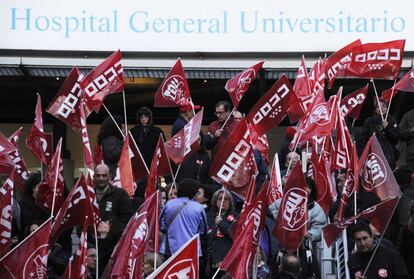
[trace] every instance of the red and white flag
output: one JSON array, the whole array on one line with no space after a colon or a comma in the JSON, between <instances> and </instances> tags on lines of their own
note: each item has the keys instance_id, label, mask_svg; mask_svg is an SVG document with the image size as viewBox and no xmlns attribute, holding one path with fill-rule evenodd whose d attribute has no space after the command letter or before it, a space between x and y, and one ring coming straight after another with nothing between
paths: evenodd
<instances>
[{"instance_id":1,"label":"red and white flag","mask_svg":"<svg viewBox=\"0 0 414 279\"><path fill-rule=\"evenodd\" d=\"M131 198L134 195L136 187L135 181L133 175L131 158L130 157L130 137L125 137L124 143L120 157L118 165L119 165L119 169L121 186L128 194Z\"/></svg>"},{"instance_id":2,"label":"red and white flag","mask_svg":"<svg viewBox=\"0 0 414 279\"><path fill-rule=\"evenodd\" d=\"M8 175L14 170L15 170L15 165L10 155L8 154L2 154L4 155L0 155L0 173L2 173Z\"/></svg>"},{"instance_id":3,"label":"red and white flag","mask_svg":"<svg viewBox=\"0 0 414 279\"><path fill-rule=\"evenodd\" d=\"M271 173L270 179L269 186L268 205L272 204L283 196L282 184L280 167L279 163L278 154L276 153L274 157Z\"/></svg>"},{"instance_id":4,"label":"red and white flag","mask_svg":"<svg viewBox=\"0 0 414 279\"><path fill-rule=\"evenodd\" d=\"M16 149L16 146L14 145L0 132L0 155L1 155L12 152L13 151Z\"/></svg>"},{"instance_id":5,"label":"red and white flag","mask_svg":"<svg viewBox=\"0 0 414 279\"><path fill-rule=\"evenodd\" d=\"M48 242L51 223L51 218L50 218L35 231L25 239L17 246L6 255L0 259L0 269L5 271L5 273L0 275L3 278L8 276L12 278L47 278L47 263L49 248Z\"/></svg>"},{"instance_id":6,"label":"red and white flag","mask_svg":"<svg viewBox=\"0 0 414 279\"><path fill-rule=\"evenodd\" d=\"M311 94L315 96L321 92L324 92L326 75L325 74L325 60L327 59L323 59L319 58L317 62L314 65L309 74L308 78L310 90Z\"/></svg>"},{"instance_id":7,"label":"red and white flag","mask_svg":"<svg viewBox=\"0 0 414 279\"><path fill-rule=\"evenodd\" d=\"M165 147L163 138L161 134L160 135L151 163L145 195L146 198L150 196L155 193L157 188L157 184L159 177L168 174L172 174L171 166L169 161L167 152Z\"/></svg>"},{"instance_id":8,"label":"red and white flag","mask_svg":"<svg viewBox=\"0 0 414 279\"><path fill-rule=\"evenodd\" d=\"M351 62L352 58L352 49L357 46L361 45L361 41L362 40L358 39L353 42L347 45L334 53L326 59L325 65L325 69L327 74L328 84L328 89L331 89L336 77L340 77L344 76L346 70L349 66Z\"/></svg>"},{"instance_id":9,"label":"red and white flag","mask_svg":"<svg viewBox=\"0 0 414 279\"><path fill-rule=\"evenodd\" d=\"M164 80L159 87L155 95L154 102L154 107L173 107L182 106L186 105L190 103L190 92L181 61L179 58L171 69Z\"/></svg>"},{"instance_id":10,"label":"red and white flag","mask_svg":"<svg viewBox=\"0 0 414 279\"><path fill-rule=\"evenodd\" d=\"M396 40L392 41L379 43L369 43L356 46L352 48L352 59L350 64L346 71L345 76L350 76L369 79L370 78L387 79L392 80L397 78L400 70L401 65L403 60L405 40Z\"/></svg>"},{"instance_id":11,"label":"red and white flag","mask_svg":"<svg viewBox=\"0 0 414 279\"><path fill-rule=\"evenodd\" d=\"M90 196L90 191L94 189L88 189L85 179L83 173L72 188L68 196L62 205L61 208L57 214L51 228L50 239L52 244L58 237L61 232L66 229L72 227L76 226L80 226L85 223L85 218L88 218L88 224L93 224L95 218L99 218L99 215L95 216L96 212L93 211L94 203L93 197Z\"/></svg>"},{"instance_id":12,"label":"red and white flag","mask_svg":"<svg viewBox=\"0 0 414 279\"><path fill-rule=\"evenodd\" d=\"M291 95L294 94L292 87L288 79L284 74L279 79L260 99L253 107L248 114L247 118L252 126L260 137L271 129L275 127L283 120L286 115L289 108L289 100Z\"/></svg>"},{"instance_id":13,"label":"red and white flag","mask_svg":"<svg viewBox=\"0 0 414 279\"><path fill-rule=\"evenodd\" d=\"M387 90L382 93L382 98L388 102L390 101L391 97L395 96L399 91L412 92L414 92L414 68L413 68L408 72L391 88Z\"/></svg>"},{"instance_id":14,"label":"red and white flag","mask_svg":"<svg viewBox=\"0 0 414 279\"><path fill-rule=\"evenodd\" d=\"M243 118L238 124L222 147L220 149L218 153L221 156L216 156L210 167L209 176L216 181L228 189L243 197L245 197L248 191L249 180L252 175L257 175L258 171L253 152L253 147L250 141L250 134L246 120Z\"/></svg>"},{"instance_id":15,"label":"red and white flag","mask_svg":"<svg viewBox=\"0 0 414 279\"><path fill-rule=\"evenodd\" d=\"M332 162L331 167L332 171L337 170L339 171L343 169L349 169L351 163L350 156L352 148L352 141L346 123L339 110L337 110L337 114L336 121L337 119L336 130L336 140L335 147L332 153Z\"/></svg>"},{"instance_id":16,"label":"red and white flag","mask_svg":"<svg viewBox=\"0 0 414 279\"><path fill-rule=\"evenodd\" d=\"M54 116L63 122L70 127L76 132L80 132L82 128L81 124L79 111L80 105L80 101L82 97L82 91L80 87L80 84L83 78L83 76L77 67L73 67L71 71L60 88L54 99L52 101L46 111ZM90 111L86 114L89 115Z\"/></svg>"},{"instance_id":17,"label":"red and white flag","mask_svg":"<svg viewBox=\"0 0 414 279\"><path fill-rule=\"evenodd\" d=\"M254 239L253 235L256 228L254 222L248 222L241 232L234 241L231 248L222 262L219 267L220 270L226 271L232 275L232 278L243 279L249 279L249 270L252 265L254 259L256 254L257 243Z\"/></svg>"},{"instance_id":18,"label":"red and white flag","mask_svg":"<svg viewBox=\"0 0 414 279\"><path fill-rule=\"evenodd\" d=\"M83 148L84 162L85 166L91 174L94 170L94 164L90 143L89 136L86 123L85 107L82 97L79 103L79 115L81 128L82 144Z\"/></svg>"},{"instance_id":19,"label":"red and white flag","mask_svg":"<svg viewBox=\"0 0 414 279\"><path fill-rule=\"evenodd\" d=\"M340 109L342 113L343 117L349 116L355 119L358 119L363 106L365 100L366 100L368 92L368 83L366 86L362 87L351 93L341 100Z\"/></svg>"},{"instance_id":20,"label":"red and white flag","mask_svg":"<svg viewBox=\"0 0 414 279\"><path fill-rule=\"evenodd\" d=\"M9 248L11 243L12 221L13 192L14 183L13 178L14 180L14 172L12 171L10 175L1 187L0 190L0 206L1 210L0 223L0 256L5 255L5 253L9 251Z\"/></svg>"},{"instance_id":21,"label":"red and white flag","mask_svg":"<svg viewBox=\"0 0 414 279\"><path fill-rule=\"evenodd\" d=\"M200 135L200 131L203 117L203 109L201 109L182 129L169 140L165 143L165 147L168 155L171 160L177 165L183 162L184 159L187 155L196 150L193 149L194 144L199 140Z\"/></svg>"},{"instance_id":22,"label":"red and white flag","mask_svg":"<svg viewBox=\"0 0 414 279\"><path fill-rule=\"evenodd\" d=\"M392 216L397 205L398 205L399 197L395 197L381 202L373 206L368 208L356 215L355 215L348 219L344 220L336 221L325 226L323 229L324 238L328 247L332 245L343 229L345 229L349 226L353 224L357 220L361 218L369 221L380 233L384 232L387 226L388 222Z\"/></svg>"},{"instance_id":23,"label":"red and white flag","mask_svg":"<svg viewBox=\"0 0 414 279\"><path fill-rule=\"evenodd\" d=\"M158 215L160 203L160 193L156 192L148 198L130 220L125 229L122 236L114 250L111 256L111 258L104 273L103 278L133 278L133 275L136 271L136 267L143 265L141 256L146 252L154 252L155 243L158 242L158 235L157 222L159 222L159 217Z\"/></svg>"},{"instance_id":24,"label":"red and white flag","mask_svg":"<svg viewBox=\"0 0 414 279\"><path fill-rule=\"evenodd\" d=\"M199 265L198 256L199 238L198 234L189 240L176 252L166 261L157 269L146 278L149 279L171 279L175 278L198 279L199 277Z\"/></svg>"},{"instance_id":25,"label":"red and white flag","mask_svg":"<svg viewBox=\"0 0 414 279\"><path fill-rule=\"evenodd\" d=\"M257 132L251 127L251 124L249 124L250 135L252 144L254 149L257 149L261 154L266 163L268 164L270 163L269 152L270 154L268 139L266 134L259 136Z\"/></svg>"},{"instance_id":26,"label":"red and white flag","mask_svg":"<svg viewBox=\"0 0 414 279\"><path fill-rule=\"evenodd\" d=\"M41 182L38 191L36 202L37 205L46 209L52 212L52 207L54 206L52 214L53 216L57 213L64 201L63 193L64 189L63 164L61 157L61 151L62 139L60 139L57 145L56 150Z\"/></svg>"},{"instance_id":27,"label":"red and white flag","mask_svg":"<svg viewBox=\"0 0 414 279\"><path fill-rule=\"evenodd\" d=\"M35 118L34 122L26 139L26 145L32 152L39 161L43 164L48 165L50 162L50 157L46 153L47 148L48 144L43 128L41 101L40 95L38 93L37 97L37 101L35 114Z\"/></svg>"},{"instance_id":28,"label":"red and white flag","mask_svg":"<svg viewBox=\"0 0 414 279\"><path fill-rule=\"evenodd\" d=\"M360 173L363 177L363 181L362 185L366 191L375 193L382 201L396 196L401 196L400 188L386 159L382 151L382 149L375 135L372 135L364 149L359 160L359 167Z\"/></svg>"},{"instance_id":29,"label":"red and white flag","mask_svg":"<svg viewBox=\"0 0 414 279\"><path fill-rule=\"evenodd\" d=\"M225 88L230 95L234 106L235 110L237 110L239 103L241 99L249 88L258 72L262 67L264 61L260 61L260 62L246 69L232 78L226 82Z\"/></svg>"},{"instance_id":30,"label":"red and white flag","mask_svg":"<svg viewBox=\"0 0 414 279\"><path fill-rule=\"evenodd\" d=\"M120 50L118 50L96 67L81 81L80 86L83 93L86 109L86 113L93 110L98 113L107 95L114 93L122 92L124 89L124 79L123 68L121 62L122 56Z\"/></svg>"},{"instance_id":31,"label":"red and white flag","mask_svg":"<svg viewBox=\"0 0 414 279\"><path fill-rule=\"evenodd\" d=\"M284 189L284 194L282 198L275 225L272 234L276 237L279 242L280 247L285 249L288 251L293 252L297 250L308 230L307 226L308 220L308 210L307 206L308 196L308 187L301 169L302 169L301 164L298 162L292 170L289 176Z\"/></svg>"},{"instance_id":32,"label":"red and white flag","mask_svg":"<svg viewBox=\"0 0 414 279\"><path fill-rule=\"evenodd\" d=\"M26 165L20 153L18 146L18 142L22 128L22 127L17 130L9 137L9 141L14 145L16 149L15 150L8 153L10 157L14 164L15 170L15 175L14 184L17 189L22 193L24 192L24 185L25 181L29 178L29 173L27 169Z\"/></svg>"}]
</instances>

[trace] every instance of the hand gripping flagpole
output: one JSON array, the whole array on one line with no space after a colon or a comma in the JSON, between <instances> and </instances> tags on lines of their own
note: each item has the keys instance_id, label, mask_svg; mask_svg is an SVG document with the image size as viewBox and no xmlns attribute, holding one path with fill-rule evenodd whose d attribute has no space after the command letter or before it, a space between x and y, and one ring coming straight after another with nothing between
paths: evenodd
<instances>
[{"instance_id":1,"label":"hand gripping flagpole","mask_svg":"<svg viewBox=\"0 0 414 279\"><path fill-rule=\"evenodd\" d=\"M298 138L296 142L293 150L291 151L294 152L295 152L296 148L297 149L300 139L302 135L302 132L300 131ZM293 157L292 157L289 162L288 167L286 173L287 174L288 174L291 167L291 162L292 164Z\"/></svg>"}]
</instances>

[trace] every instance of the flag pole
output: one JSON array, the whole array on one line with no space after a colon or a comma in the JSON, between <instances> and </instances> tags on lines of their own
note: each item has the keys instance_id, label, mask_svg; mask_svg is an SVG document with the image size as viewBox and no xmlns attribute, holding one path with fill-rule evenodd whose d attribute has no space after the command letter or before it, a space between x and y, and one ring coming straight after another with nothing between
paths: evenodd
<instances>
[{"instance_id":1,"label":"flag pole","mask_svg":"<svg viewBox=\"0 0 414 279\"><path fill-rule=\"evenodd\" d=\"M379 108L381 116L382 121L385 121L384 118L382 110L380 105L378 104L380 103L379 96L377 92L377 90L373 79L370 80L370 81L373 85L374 90L376 97L377 100L377 104Z\"/></svg>"},{"instance_id":2,"label":"flag pole","mask_svg":"<svg viewBox=\"0 0 414 279\"><path fill-rule=\"evenodd\" d=\"M56 163L55 176L54 185L54 189L52 203L51 214L51 218L55 217L54 216L54 211L56 196L57 187L57 183L59 176L59 169L61 157L61 152L62 138L59 139L58 145L60 146L59 149L57 158L58 162Z\"/></svg>"},{"instance_id":3,"label":"flag pole","mask_svg":"<svg viewBox=\"0 0 414 279\"><path fill-rule=\"evenodd\" d=\"M124 113L125 129L125 134L126 136L128 131L127 120L127 116L126 103L125 90L122 91L123 95L123 103Z\"/></svg>"},{"instance_id":4,"label":"flag pole","mask_svg":"<svg viewBox=\"0 0 414 279\"><path fill-rule=\"evenodd\" d=\"M229 115L220 129L222 130L225 126L233 114L235 110L235 108L234 106Z\"/></svg>"},{"instance_id":5,"label":"flag pole","mask_svg":"<svg viewBox=\"0 0 414 279\"><path fill-rule=\"evenodd\" d=\"M394 79L394 85L393 85L390 99L387 110L385 118L385 122L387 120L389 113L390 108L394 93L395 89L396 81L396 79Z\"/></svg>"},{"instance_id":6,"label":"flag pole","mask_svg":"<svg viewBox=\"0 0 414 279\"><path fill-rule=\"evenodd\" d=\"M104 103L102 103L103 108L104 107L108 114L115 124L115 125L118 129L123 137L124 140L125 138L125 136L122 130L116 122L112 115Z\"/></svg>"},{"instance_id":7,"label":"flag pole","mask_svg":"<svg viewBox=\"0 0 414 279\"><path fill-rule=\"evenodd\" d=\"M221 213L224 200L225 197L223 195L223 198L222 198L219 210L218 216L221 216ZM220 189L224 191L221 191L225 194L226 194L223 187Z\"/></svg>"},{"instance_id":8,"label":"flag pole","mask_svg":"<svg viewBox=\"0 0 414 279\"><path fill-rule=\"evenodd\" d=\"M365 278L366 272L367 272L370 265L371 264L374 257L382 240L386 230L389 224L398 204L398 202L397 202L394 207L392 213L388 219L387 223L382 233L380 238L377 242L377 244L374 250L366 267L362 276L363 277ZM400 196L399 195L398 200L402 197Z\"/></svg>"},{"instance_id":9,"label":"flag pole","mask_svg":"<svg viewBox=\"0 0 414 279\"><path fill-rule=\"evenodd\" d=\"M216 279L215 278L218 274L220 271L219 267L213 276L212 279Z\"/></svg>"},{"instance_id":10,"label":"flag pole","mask_svg":"<svg viewBox=\"0 0 414 279\"><path fill-rule=\"evenodd\" d=\"M297 141L292 152L295 152L296 148L297 149L302 133L301 131L298 137ZM287 174L288 174L290 169L293 158L291 158L289 162L288 167L286 173Z\"/></svg>"},{"instance_id":11,"label":"flag pole","mask_svg":"<svg viewBox=\"0 0 414 279\"><path fill-rule=\"evenodd\" d=\"M96 254L96 269L95 271L96 279L99 279L99 252L98 241L97 230L96 223L94 220L93 224L95 237Z\"/></svg>"},{"instance_id":12,"label":"flag pole","mask_svg":"<svg viewBox=\"0 0 414 279\"><path fill-rule=\"evenodd\" d=\"M160 204L159 197L159 191L157 191L156 196L156 217L155 231L154 252L154 270L158 269L157 268L157 262L156 264L158 253L158 238L159 224L158 219L159 221L159 202Z\"/></svg>"}]
</instances>

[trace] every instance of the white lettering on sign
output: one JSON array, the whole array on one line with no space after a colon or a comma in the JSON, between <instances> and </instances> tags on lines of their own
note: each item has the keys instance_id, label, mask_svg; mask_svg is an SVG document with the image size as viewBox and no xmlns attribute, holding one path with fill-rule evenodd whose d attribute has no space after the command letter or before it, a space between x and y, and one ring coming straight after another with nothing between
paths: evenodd
<instances>
[{"instance_id":1,"label":"white lettering on sign","mask_svg":"<svg viewBox=\"0 0 414 279\"><path fill-rule=\"evenodd\" d=\"M95 94L101 90L117 77L123 72L123 67L122 69L121 61L119 61L116 63L102 74L101 75L97 77L86 86L84 90L86 94L90 97L94 96Z\"/></svg>"},{"instance_id":2,"label":"white lettering on sign","mask_svg":"<svg viewBox=\"0 0 414 279\"><path fill-rule=\"evenodd\" d=\"M383 61L394 60L400 60L401 56L400 49L396 49L394 48L388 49L384 49L372 51L355 55L355 59L354 60L355 62L364 63L367 61L379 60Z\"/></svg>"},{"instance_id":3,"label":"white lettering on sign","mask_svg":"<svg viewBox=\"0 0 414 279\"><path fill-rule=\"evenodd\" d=\"M365 96L363 93L359 93L361 94L357 94L357 96L349 98L346 103L347 104L343 104L340 109L343 115L346 115L347 113L358 105L363 103L366 97Z\"/></svg>"},{"instance_id":4,"label":"white lettering on sign","mask_svg":"<svg viewBox=\"0 0 414 279\"><path fill-rule=\"evenodd\" d=\"M58 114L62 116L63 118L67 118L73 110L77 104L80 96L81 96L81 92L80 83L83 79L83 75L81 74L80 74L77 79L77 80L74 84L70 92L61 105L58 110Z\"/></svg>"},{"instance_id":5,"label":"white lettering on sign","mask_svg":"<svg viewBox=\"0 0 414 279\"><path fill-rule=\"evenodd\" d=\"M253 123L256 124L258 123L265 117L273 110L275 110L277 104L289 93L289 89L286 84L283 84L282 86L277 89L277 93L272 96L257 112L253 118Z\"/></svg>"}]
</instances>

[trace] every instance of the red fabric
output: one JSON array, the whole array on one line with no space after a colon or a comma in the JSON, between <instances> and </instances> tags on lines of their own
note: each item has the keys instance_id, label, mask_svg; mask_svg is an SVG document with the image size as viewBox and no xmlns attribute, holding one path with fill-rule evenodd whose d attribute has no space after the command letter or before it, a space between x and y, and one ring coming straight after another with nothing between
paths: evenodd
<instances>
[{"instance_id":1,"label":"red fabric","mask_svg":"<svg viewBox=\"0 0 414 279\"><path fill-rule=\"evenodd\" d=\"M4 258L0 262L0 266L6 270L6 274L2 274L0 277L6 277L8 273L13 278L47 278L47 268L48 242L51 223L51 219L49 219L44 223L34 232L29 236L16 248Z\"/></svg>"},{"instance_id":2,"label":"red fabric","mask_svg":"<svg viewBox=\"0 0 414 279\"><path fill-rule=\"evenodd\" d=\"M293 88L294 94L290 97L289 104L289 110L288 112L290 123L296 122L305 114L309 99L314 97L311 93L310 85L309 84L307 68L306 68L304 56L302 56L301 63L300 67L299 67L296 75L295 82Z\"/></svg>"},{"instance_id":3,"label":"red fabric","mask_svg":"<svg viewBox=\"0 0 414 279\"><path fill-rule=\"evenodd\" d=\"M174 107L187 105L190 101L190 92L181 61L179 58L159 87L155 95L154 102L154 107Z\"/></svg>"},{"instance_id":4,"label":"red fabric","mask_svg":"<svg viewBox=\"0 0 414 279\"><path fill-rule=\"evenodd\" d=\"M93 224L95 219L93 207L94 199L95 198L90 196L90 191L86 183L83 173L72 188L68 196L62 205L60 210L56 216L51 228L50 237L51 243L55 242L61 232L66 229L72 227L76 226L80 226L84 224L86 217L88 220L88 224ZM97 217L99 218L99 214Z\"/></svg>"},{"instance_id":5,"label":"red fabric","mask_svg":"<svg viewBox=\"0 0 414 279\"><path fill-rule=\"evenodd\" d=\"M336 139L335 148L332 154L332 162L331 167L332 171L337 170L339 171L343 169L349 169L351 163L350 156L352 148L352 141L345 121L343 117L339 114L337 115L336 134Z\"/></svg>"},{"instance_id":6,"label":"red fabric","mask_svg":"<svg viewBox=\"0 0 414 279\"><path fill-rule=\"evenodd\" d=\"M198 235L196 235L191 239L180 249L165 262L156 270L146 278L149 279L156 279L175 278L198 279L199 277L198 249L198 244L199 240Z\"/></svg>"},{"instance_id":7,"label":"red fabric","mask_svg":"<svg viewBox=\"0 0 414 279\"><path fill-rule=\"evenodd\" d=\"M385 101L389 102L391 98L395 96L399 91L414 92L414 68L413 68L408 72L391 88L387 90L382 93L382 97ZM394 88L394 93L393 91Z\"/></svg>"},{"instance_id":8,"label":"red fabric","mask_svg":"<svg viewBox=\"0 0 414 279\"><path fill-rule=\"evenodd\" d=\"M185 125L183 129L182 129L169 140L165 143L165 147L168 155L171 160L177 165L183 162L184 158L193 151L197 151L194 149L194 145L199 139L200 135L200 131L203 117L203 108Z\"/></svg>"},{"instance_id":9,"label":"red fabric","mask_svg":"<svg viewBox=\"0 0 414 279\"><path fill-rule=\"evenodd\" d=\"M16 146L14 145L0 132L0 155L2 155L10 152L14 150L16 150Z\"/></svg>"},{"instance_id":10,"label":"red fabric","mask_svg":"<svg viewBox=\"0 0 414 279\"><path fill-rule=\"evenodd\" d=\"M146 176L150 173L147 167L140 151L136 144L134 139L129 130L128 132L129 144L130 152L130 156L132 168L133 175L134 177L134 181L138 181L137 180Z\"/></svg>"},{"instance_id":11,"label":"red fabric","mask_svg":"<svg viewBox=\"0 0 414 279\"><path fill-rule=\"evenodd\" d=\"M274 158L271 173L269 185L268 204L272 204L283 196L282 183L281 178L281 174L278 156L277 157L277 153Z\"/></svg>"},{"instance_id":12,"label":"red fabric","mask_svg":"<svg viewBox=\"0 0 414 279\"><path fill-rule=\"evenodd\" d=\"M233 191L243 197L245 197L248 191L248 187L250 178L253 174L257 174L258 172L253 153L253 147L251 144L248 126L244 117L230 136L225 144L221 148L219 151L220 156L216 156L210 167L209 174L211 178L225 187L229 190Z\"/></svg>"},{"instance_id":13,"label":"red fabric","mask_svg":"<svg viewBox=\"0 0 414 279\"><path fill-rule=\"evenodd\" d=\"M292 87L288 79L284 74L279 79L260 99L253 107L250 111L247 117L252 126L258 134L260 136L264 134L270 130L275 127L283 120L287 113L289 108L289 100L291 95L294 94Z\"/></svg>"},{"instance_id":14,"label":"red fabric","mask_svg":"<svg viewBox=\"0 0 414 279\"><path fill-rule=\"evenodd\" d=\"M13 191L14 181L13 183L14 175L13 171L2 186L1 184L0 193L0 205L1 211L0 234L0 257L10 250L9 249L11 242L12 218L13 195Z\"/></svg>"},{"instance_id":15,"label":"red fabric","mask_svg":"<svg viewBox=\"0 0 414 279\"><path fill-rule=\"evenodd\" d=\"M328 247L334 242L342 230L345 229L355 221L361 218L369 221L380 233L384 232L387 226L388 222L392 216L397 205L398 205L399 197L395 197L381 202L369 208L368 208L356 215L355 215L348 219L331 223L325 226L323 230L324 237Z\"/></svg>"},{"instance_id":16,"label":"red fabric","mask_svg":"<svg viewBox=\"0 0 414 279\"><path fill-rule=\"evenodd\" d=\"M82 141L84 160L85 167L91 172L95 171L94 170L94 165L92 153L90 145L89 137L86 122L85 108L84 103L82 98L79 104L79 116L81 128Z\"/></svg>"},{"instance_id":17,"label":"red fabric","mask_svg":"<svg viewBox=\"0 0 414 279\"><path fill-rule=\"evenodd\" d=\"M405 40L396 40L392 41L379 43L369 43L356 46L352 48L352 60L346 71L345 76L350 76L362 78L395 79L398 77L404 54L404 50Z\"/></svg>"},{"instance_id":18,"label":"red fabric","mask_svg":"<svg viewBox=\"0 0 414 279\"><path fill-rule=\"evenodd\" d=\"M264 61L262 61L246 69L232 78L227 81L225 87L231 98L234 106L235 110L237 110L239 103L241 99L249 88L258 72L262 67Z\"/></svg>"},{"instance_id":19,"label":"red fabric","mask_svg":"<svg viewBox=\"0 0 414 279\"><path fill-rule=\"evenodd\" d=\"M336 77L344 76L346 70L349 66L351 62L352 58L352 48L361 45L361 41L362 40L358 39L353 42L349 44L337 51L326 59L326 64L325 64L328 82L328 89L331 89Z\"/></svg>"},{"instance_id":20,"label":"red fabric","mask_svg":"<svg viewBox=\"0 0 414 279\"><path fill-rule=\"evenodd\" d=\"M308 195L308 188L306 184L304 176L301 169L302 168L299 161L292 170L285 185L284 192L274 227L272 233L277 239L279 242L280 247L285 249L288 251L293 252L297 250L308 230L307 226L308 220L308 211L307 207Z\"/></svg>"},{"instance_id":21,"label":"red fabric","mask_svg":"<svg viewBox=\"0 0 414 279\"><path fill-rule=\"evenodd\" d=\"M325 74L325 59L323 59L319 58L319 59L314 65L309 74L308 78L310 90L311 94L316 95L324 91L326 75Z\"/></svg>"},{"instance_id":22,"label":"red fabric","mask_svg":"<svg viewBox=\"0 0 414 279\"><path fill-rule=\"evenodd\" d=\"M120 179L122 188L127 192L130 197L134 196L136 186L135 183L132 170L132 165L130 157L130 148L129 137L126 137L124 143L120 157L119 162Z\"/></svg>"},{"instance_id":23,"label":"red fabric","mask_svg":"<svg viewBox=\"0 0 414 279\"><path fill-rule=\"evenodd\" d=\"M223 145L224 145L227 140L239 123L239 122L235 120L231 117L223 128L223 132L221 136L219 138L215 138L214 141L214 146L212 147L211 154L211 159L214 160L214 159ZM222 128L223 123L218 122L220 121L213 121L208 127L208 132L213 138L214 136L216 131Z\"/></svg>"},{"instance_id":24,"label":"red fabric","mask_svg":"<svg viewBox=\"0 0 414 279\"><path fill-rule=\"evenodd\" d=\"M368 142L359 160L359 167L360 173L363 177L363 186L366 191L375 193L381 200L383 200L401 195L400 189L385 157L382 151L382 149L374 133Z\"/></svg>"},{"instance_id":25,"label":"red fabric","mask_svg":"<svg viewBox=\"0 0 414 279\"><path fill-rule=\"evenodd\" d=\"M73 67L71 71L67 77L52 101L46 111L54 116L63 122L70 127L76 132L81 132L82 126L81 127L80 110L79 112L80 104L80 100L82 96L82 92L80 86L83 76L77 67ZM89 111L86 115L89 115Z\"/></svg>"},{"instance_id":26,"label":"red fabric","mask_svg":"<svg viewBox=\"0 0 414 279\"><path fill-rule=\"evenodd\" d=\"M340 107L343 117L349 116L355 119L358 119L363 106L368 94L368 83L367 85L361 88L360 88L346 96L341 102Z\"/></svg>"},{"instance_id":27,"label":"red fabric","mask_svg":"<svg viewBox=\"0 0 414 279\"><path fill-rule=\"evenodd\" d=\"M94 152L93 155L94 161L96 165L103 163L104 161L103 162L104 157L102 149L99 145L96 144L94 148Z\"/></svg>"},{"instance_id":28,"label":"red fabric","mask_svg":"<svg viewBox=\"0 0 414 279\"><path fill-rule=\"evenodd\" d=\"M96 67L81 81L80 86L84 94L83 95L86 107L86 112L94 110L97 114L98 113L106 96L112 93L122 92L124 89L124 79L123 68L121 62L122 56L120 51L118 50Z\"/></svg>"},{"instance_id":29,"label":"red fabric","mask_svg":"<svg viewBox=\"0 0 414 279\"><path fill-rule=\"evenodd\" d=\"M22 156L21 155L18 146L18 142L22 128L22 127L17 130L9 137L9 141L14 145L16 149L13 151L9 152L10 159L11 159L14 164L14 166L16 169L14 183L15 186L23 195L24 191L24 185L25 181L29 178L29 174L27 170L27 168Z\"/></svg>"},{"instance_id":30,"label":"red fabric","mask_svg":"<svg viewBox=\"0 0 414 279\"><path fill-rule=\"evenodd\" d=\"M44 134L43 127L42 117L41 100L40 95L37 96L37 101L35 114L36 116L34 122L26 139L26 145L32 152L39 161L43 164L48 165L50 162L50 160L46 154L46 151L48 144L45 133Z\"/></svg>"}]
</instances>

